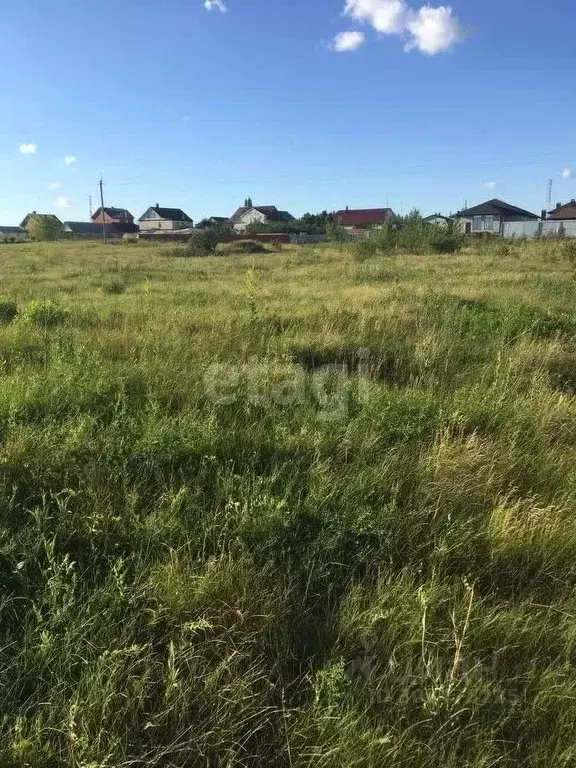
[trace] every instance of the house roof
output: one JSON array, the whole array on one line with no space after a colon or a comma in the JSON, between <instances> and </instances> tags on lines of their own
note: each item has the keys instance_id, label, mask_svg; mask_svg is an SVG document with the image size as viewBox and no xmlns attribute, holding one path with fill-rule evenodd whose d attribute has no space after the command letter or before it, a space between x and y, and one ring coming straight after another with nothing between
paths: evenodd
<instances>
[{"instance_id":1,"label":"house roof","mask_svg":"<svg viewBox=\"0 0 576 768\"><path fill-rule=\"evenodd\" d=\"M374 209L350 209L340 210L335 213L335 216L341 225L349 227L366 226L380 224L394 218L394 212L389 208L378 208Z\"/></svg>"},{"instance_id":2,"label":"house roof","mask_svg":"<svg viewBox=\"0 0 576 768\"><path fill-rule=\"evenodd\" d=\"M126 209L117 208L113 207L99 207L93 215L95 218L102 210L112 218L133 218L131 213Z\"/></svg>"},{"instance_id":3,"label":"house roof","mask_svg":"<svg viewBox=\"0 0 576 768\"><path fill-rule=\"evenodd\" d=\"M501 216L508 220L512 220L516 217L529 218L527 219L537 220L538 216L524 209L512 205L498 199L492 199L476 206L458 212L455 216L462 218L468 218L480 215L488 215Z\"/></svg>"},{"instance_id":4,"label":"house roof","mask_svg":"<svg viewBox=\"0 0 576 768\"><path fill-rule=\"evenodd\" d=\"M63 226L65 231L75 234L94 235L101 235L104 229L107 234L129 234L137 232L139 228L134 224L124 223L110 223L104 224L92 222L80 222L66 221Z\"/></svg>"},{"instance_id":5,"label":"house roof","mask_svg":"<svg viewBox=\"0 0 576 768\"><path fill-rule=\"evenodd\" d=\"M274 221L278 222L294 220L294 217L289 212L278 210L276 206L241 206L233 215L229 220L234 223L240 220L244 214L251 210L256 210L263 214L268 221Z\"/></svg>"},{"instance_id":6,"label":"house roof","mask_svg":"<svg viewBox=\"0 0 576 768\"><path fill-rule=\"evenodd\" d=\"M554 210L548 212L548 218L552 220L569 220L576 219L576 200L572 199L570 202L563 205L558 204Z\"/></svg>"},{"instance_id":7,"label":"house roof","mask_svg":"<svg viewBox=\"0 0 576 768\"><path fill-rule=\"evenodd\" d=\"M445 216L441 214L435 213L423 218L424 223L425 222L438 219L441 219L447 222L450 221L449 217Z\"/></svg>"},{"instance_id":8,"label":"house roof","mask_svg":"<svg viewBox=\"0 0 576 768\"><path fill-rule=\"evenodd\" d=\"M139 221L143 221L147 215L152 211L158 215L163 220L175 221L192 222L192 220L182 209L176 208L167 208L156 206L154 206L147 209L144 214L140 217Z\"/></svg>"},{"instance_id":9,"label":"house roof","mask_svg":"<svg viewBox=\"0 0 576 768\"><path fill-rule=\"evenodd\" d=\"M32 213L27 214L23 220L20 225L21 227L25 228L29 222L32 218L41 219L49 219L53 220L57 222L61 225L62 223L56 215L52 214L42 214L34 212L30 212Z\"/></svg>"},{"instance_id":10,"label":"house roof","mask_svg":"<svg viewBox=\"0 0 576 768\"><path fill-rule=\"evenodd\" d=\"M26 234L26 230L21 227L17 226L0 226L0 235Z\"/></svg>"}]
</instances>

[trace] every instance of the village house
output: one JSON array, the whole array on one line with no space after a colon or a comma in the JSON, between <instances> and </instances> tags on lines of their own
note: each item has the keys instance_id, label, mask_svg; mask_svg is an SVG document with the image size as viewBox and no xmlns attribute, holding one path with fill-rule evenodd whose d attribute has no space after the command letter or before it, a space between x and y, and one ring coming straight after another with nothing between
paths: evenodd
<instances>
[{"instance_id":1,"label":"village house","mask_svg":"<svg viewBox=\"0 0 576 768\"><path fill-rule=\"evenodd\" d=\"M423 218L422 221L427 224L433 224L441 226L447 226L450 221L450 218L442 215L438 213L436 213Z\"/></svg>"},{"instance_id":2,"label":"village house","mask_svg":"<svg viewBox=\"0 0 576 768\"><path fill-rule=\"evenodd\" d=\"M62 227L62 222L58 218L58 217L52 214L40 214L34 211L26 215L26 216L20 224L21 228L27 231L31 221L34 219L39 220L40 219L50 220L56 222Z\"/></svg>"},{"instance_id":3,"label":"village house","mask_svg":"<svg viewBox=\"0 0 576 768\"><path fill-rule=\"evenodd\" d=\"M476 206L460 211L453 216L464 224L466 232L478 234L506 235L506 224L510 223L531 222L537 222L539 217L531 212L512 205L498 199L492 199Z\"/></svg>"},{"instance_id":4,"label":"village house","mask_svg":"<svg viewBox=\"0 0 576 768\"><path fill-rule=\"evenodd\" d=\"M134 234L138 232L138 226L132 223L111 223L81 222L68 221L64 223L62 228L63 234L72 239L86 239L99 238L103 236L105 230L107 238L112 239L119 239L125 234Z\"/></svg>"},{"instance_id":5,"label":"village house","mask_svg":"<svg viewBox=\"0 0 576 768\"><path fill-rule=\"evenodd\" d=\"M144 232L161 231L175 231L185 229L193 228L193 221L185 212L178 208L168 208L160 207L158 203L155 206L148 208L144 214L139 218L140 231Z\"/></svg>"},{"instance_id":6,"label":"village house","mask_svg":"<svg viewBox=\"0 0 576 768\"><path fill-rule=\"evenodd\" d=\"M565 204L557 203L555 208L549 212L543 211L542 220L539 233L542 236L553 236L576 237L576 200L572 199L571 201Z\"/></svg>"},{"instance_id":7,"label":"village house","mask_svg":"<svg viewBox=\"0 0 576 768\"><path fill-rule=\"evenodd\" d=\"M286 211L280 210L275 206L258 206L246 205L240 207L229 220L233 228L237 232L244 232L251 224L259 224L282 223L293 221L296 218Z\"/></svg>"},{"instance_id":8,"label":"village house","mask_svg":"<svg viewBox=\"0 0 576 768\"><path fill-rule=\"evenodd\" d=\"M392 221L396 217L391 208L361 209L351 209L347 207L343 210L339 210L334 213L334 219L338 225L349 230L361 229L361 230L384 225Z\"/></svg>"},{"instance_id":9,"label":"village house","mask_svg":"<svg viewBox=\"0 0 576 768\"><path fill-rule=\"evenodd\" d=\"M134 224L134 216L126 209L110 207L99 207L91 218L93 223L120 224Z\"/></svg>"},{"instance_id":10,"label":"village house","mask_svg":"<svg viewBox=\"0 0 576 768\"><path fill-rule=\"evenodd\" d=\"M565 204L557 203L555 208L547 213L547 220L559 221L574 220L576 221L576 199L572 199L570 202Z\"/></svg>"}]
</instances>

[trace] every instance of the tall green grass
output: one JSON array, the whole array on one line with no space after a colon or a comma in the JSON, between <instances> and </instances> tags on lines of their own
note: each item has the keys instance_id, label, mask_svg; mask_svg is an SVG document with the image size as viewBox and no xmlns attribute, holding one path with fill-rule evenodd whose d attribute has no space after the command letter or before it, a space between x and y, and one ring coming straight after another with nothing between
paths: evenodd
<instances>
[{"instance_id":1,"label":"tall green grass","mask_svg":"<svg viewBox=\"0 0 576 768\"><path fill-rule=\"evenodd\" d=\"M576 759L576 597L576 351L576 293L571 256L560 243L515 244L507 251L481 244L456 255L373 255L359 262L354 247L298 249L247 257L169 258L152 246L55 244L1 246L5 318L0 329L0 760L1 768L317 768L574 766Z\"/></svg>"}]
</instances>

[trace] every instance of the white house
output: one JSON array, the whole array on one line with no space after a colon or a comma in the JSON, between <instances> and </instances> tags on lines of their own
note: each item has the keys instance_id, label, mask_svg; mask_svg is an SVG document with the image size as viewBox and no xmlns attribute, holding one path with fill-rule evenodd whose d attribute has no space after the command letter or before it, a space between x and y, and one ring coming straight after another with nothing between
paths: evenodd
<instances>
[{"instance_id":1,"label":"white house","mask_svg":"<svg viewBox=\"0 0 576 768\"><path fill-rule=\"evenodd\" d=\"M503 235L507 222L538 222L538 216L524 209L519 208L497 199L493 199L481 204L461 211L455 214L454 218L459 219L465 225L466 231L475 234L482 234Z\"/></svg>"},{"instance_id":2,"label":"white house","mask_svg":"<svg viewBox=\"0 0 576 768\"><path fill-rule=\"evenodd\" d=\"M438 214L433 214L423 218L423 222L429 224L433 224L441 226L447 226L450 220L449 218L437 213Z\"/></svg>"},{"instance_id":3,"label":"white house","mask_svg":"<svg viewBox=\"0 0 576 768\"><path fill-rule=\"evenodd\" d=\"M190 228L194 225L191 218L179 208L164 208L157 205L149 208L140 218L139 221L140 230L144 232L164 230L165 231L172 231Z\"/></svg>"},{"instance_id":4,"label":"white house","mask_svg":"<svg viewBox=\"0 0 576 768\"><path fill-rule=\"evenodd\" d=\"M286 222L293 221L294 217L286 211L279 210L274 206L241 206L233 215L230 220L233 227L236 232L243 232L252 224L267 224L273 222Z\"/></svg>"}]
</instances>

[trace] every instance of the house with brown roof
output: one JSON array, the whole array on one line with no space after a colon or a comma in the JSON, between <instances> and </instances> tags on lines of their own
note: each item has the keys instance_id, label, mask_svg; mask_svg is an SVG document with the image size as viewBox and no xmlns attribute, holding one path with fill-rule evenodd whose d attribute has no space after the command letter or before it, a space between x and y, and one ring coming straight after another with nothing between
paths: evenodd
<instances>
[{"instance_id":1,"label":"house with brown roof","mask_svg":"<svg viewBox=\"0 0 576 768\"><path fill-rule=\"evenodd\" d=\"M134 220L134 216L126 209L111 207L99 207L91 218L93 223L106 224L133 224Z\"/></svg>"},{"instance_id":2,"label":"house with brown roof","mask_svg":"<svg viewBox=\"0 0 576 768\"><path fill-rule=\"evenodd\" d=\"M182 210L178 208L167 208L161 207L158 205L148 208L139 220L140 229L142 232L159 231L172 231L193 228L193 220Z\"/></svg>"},{"instance_id":3,"label":"house with brown roof","mask_svg":"<svg viewBox=\"0 0 576 768\"><path fill-rule=\"evenodd\" d=\"M545 236L576 237L576 200L574 198L569 202L564 204L558 203L554 209L548 212L543 211L539 234Z\"/></svg>"},{"instance_id":4,"label":"house with brown roof","mask_svg":"<svg viewBox=\"0 0 576 768\"><path fill-rule=\"evenodd\" d=\"M507 203L498 199L493 199L473 207L462 210L455 214L454 218L459 219L465 226L467 232L481 234L504 235L505 223L538 221L538 216L526 210Z\"/></svg>"},{"instance_id":5,"label":"house with brown roof","mask_svg":"<svg viewBox=\"0 0 576 768\"><path fill-rule=\"evenodd\" d=\"M257 224L268 224L276 222L282 223L294 221L295 217L288 212L283 210L279 210L276 206L262 206L244 205L237 209L230 219L230 223L236 232L244 232L250 225ZM248 198L247 202L251 202Z\"/></svg>"},{"instance_id":6,"label":"house with brown roof","mask_svg":"<svg viewBox=\"0 0 576 768\"><path fill-rule=\"evenodd\" d=\"M569 203L564 204L558 203L555 208L547 213L547 219L550 220L557 221L576 220L576 199L572 199Z\"/></svg>"},{"instance_id":7,"label":"house with brown roof","mask_svg":"<svg viewBox=\"0 0 576 768\"><path fill-rule=\"evenodd\" d=\"M391 208L359 209L351 209L347 207L343 210L339 210L334 213L334 219L338 225L350 230L359 229L367 229L373 227L382 226L390 222L395 218L395 214Z\"/></svg>"}]
</instances>

